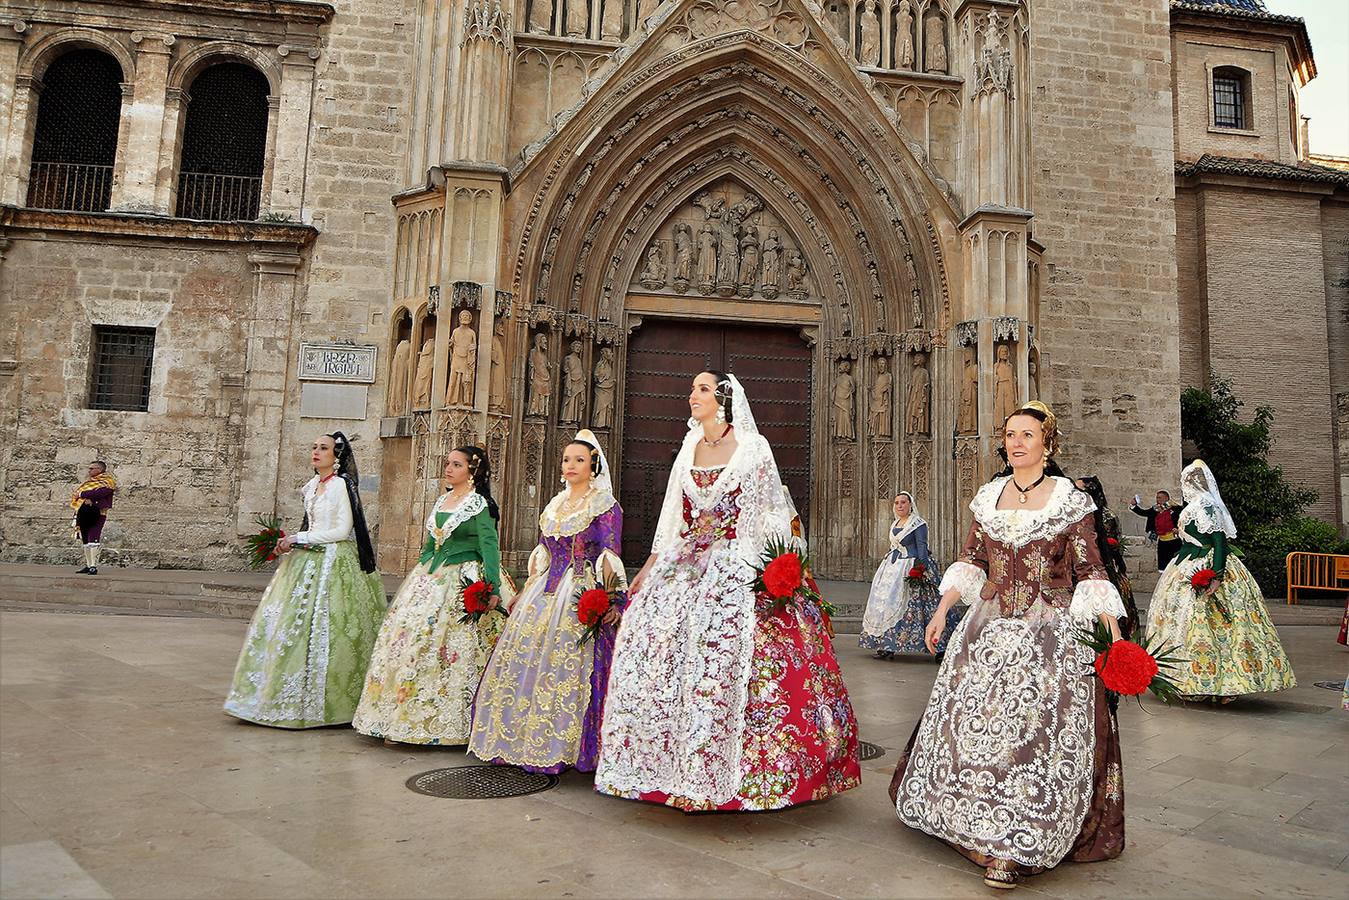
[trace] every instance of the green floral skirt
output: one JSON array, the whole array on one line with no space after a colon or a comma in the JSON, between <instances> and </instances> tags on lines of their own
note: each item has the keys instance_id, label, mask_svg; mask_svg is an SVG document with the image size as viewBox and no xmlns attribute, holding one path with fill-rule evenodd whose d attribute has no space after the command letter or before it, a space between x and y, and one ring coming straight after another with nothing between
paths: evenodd
<instances>
[{"instance_id":1,"label":"green floral skirt","mask_svg":"<svg viewBox=\"0 0 1349 900\"><path fill-rule=\"evenodd\" d=\"M298 547L286 554L269 584L252 619L224 708L228 714L259 724L296 729L351 723L361 692L365 673L385 608L385 593L378 574L361 571L355 542L347 541L310 548Z\"/></svg>"},{"instance_id":2,"label":"green floral skirt","mask_svg":"<svg viewBox=\"0 0 1349 900\"><path fill-rule=\"evenodd\" d=\"M1198 559L1171 562L1160 578L1148 611L1147 634L1179 648L1175 655L1182 658L1175 679L1181 694L1192 697L1230 697L1244 694L1282 690L1296 686L1295 674L1265 607L1261 588L1238 558L1229 555L1219 590L1211 597L1200 596L1189 581L1197 570L1212 566L1212 553Z\"/></svg>"}]
</instances>

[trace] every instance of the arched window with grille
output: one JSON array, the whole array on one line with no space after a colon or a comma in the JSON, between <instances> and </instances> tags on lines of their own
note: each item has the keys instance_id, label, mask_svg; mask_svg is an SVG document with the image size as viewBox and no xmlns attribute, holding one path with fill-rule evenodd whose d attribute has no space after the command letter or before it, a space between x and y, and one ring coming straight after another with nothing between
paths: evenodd
<instances>
[{"instance_id":1,"label":"arched window with grille","mask_svg":"<svg viewBox=\"0 0 1349 900\"><path fill-rule=\"evenodd\" d=\"M1230 66L1223 66L1213 69L1213 123L1215 127L1248 130L1252 128L1250 110L1250 73L1238 67Z\"/></svg>"},{"instance_id":2,"label":"arched window with grille","mask_svg":"<svg viewBox=\"0 0 1349 900\"><path fill-rule=\"evenodd\" d=\"M205 220L252 220L258 218L266 152L269 84L264 76L252 66L236 62L220 62L203 69L189 85L179 170L176 214L180 217Z\"/></svg>"},{"instance_id":3,"label":"arched window with grille","mask_svg":"<svg viewBox=\"0 0 1349 900\"><path fill-rule=\"evenodd\" d=\"M69 50L52 61L41 78L42 86L38 101L26 205L34 208L79 211L104 211L110 203L121 113L123 72L118 61L106 52L83 47Z\"/></svg>"}]
</instances>

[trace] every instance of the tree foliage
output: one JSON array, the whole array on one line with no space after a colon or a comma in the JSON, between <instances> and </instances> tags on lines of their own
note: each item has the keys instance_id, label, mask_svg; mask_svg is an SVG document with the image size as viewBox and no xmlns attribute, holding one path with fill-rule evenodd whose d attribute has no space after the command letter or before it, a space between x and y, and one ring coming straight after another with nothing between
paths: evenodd
<instances>
[{"instance_id":1,"label":"tree foliage","mask_svg":"<svg viewBox=\"0 0 1349 900\"><path fill-rule=\"evenodd\" d=\"M1318 498L1315 492L1290 482L1280 467L1272 465L1266 460L1272 444L1273 410L1267 406L1258 407L1250 422L1242 422L1239 415L1244 404L1233 394L1230 379L1214 376L1207 391L1194 388L1187 389L1181 396L1181 436L1195 445L1199 456L1214 473L1224 500L1234 520L1239 536L1272 523L1296 517Z\"/></svg>"}]
</instances>

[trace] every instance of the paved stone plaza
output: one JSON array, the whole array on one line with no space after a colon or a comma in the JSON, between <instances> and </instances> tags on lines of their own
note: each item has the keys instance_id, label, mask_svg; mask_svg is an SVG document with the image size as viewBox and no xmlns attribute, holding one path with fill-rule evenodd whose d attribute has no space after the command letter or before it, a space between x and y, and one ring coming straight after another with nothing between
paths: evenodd
<instances>
[{"instance_id":1,"label":"paved stone plaza","mask_svg":"<svg viewBox=\"0 0 1349 900\"><path fill-rule=\"evenodd\" d=\"M513 897L536 896L931 897L990 896L975 868L941 845L900 825L885 797L891 768L925 701L935 669L920 659L876 663L843 636L839 651L865 739L885 746L885 756L865 764L863 786L839 799L782 813L698 816L595 796L584 777L571 773L552 791L506 801L455 801L415 795L403 783L418 771L473 762L459 750L390 748L340 727L292 734L234 721L219 710L246 624L241 621L9 611L0 614L0 891L7 900L30 897ZM1349 657L1329 626L1286 626L1279 629L1300 677L1297 690L1218 708L1122 707L1129 846L1119 861L1061 868L1031 879L1017 894L1068 897L1346 896L1349 886L1349 713L1338 712L1340 695L1312 683L1344 678Z\"/></svg>"}]
</instances>

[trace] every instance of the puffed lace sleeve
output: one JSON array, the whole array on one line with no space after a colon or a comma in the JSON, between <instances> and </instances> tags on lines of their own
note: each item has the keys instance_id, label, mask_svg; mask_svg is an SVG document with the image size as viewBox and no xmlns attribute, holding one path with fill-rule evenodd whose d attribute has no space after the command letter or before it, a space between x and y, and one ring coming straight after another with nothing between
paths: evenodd
<instances>
[{"instance_id":1,"label":"puffed lace sleeve","mask_svg":"<svg viewBox=\"0 0 1349 900\"><path fill-rule=\"evenodd\" d=\"M312 545L334 543L351 539L353 530L354 518L345 486L341 480L334 480L335 486L329 486L315 504L316 513L322 509L322 514L314 516L318 521L309 521L309 529L296 534L293 540L295 544Z\"/></svg>"},{"instance_id":2,"label":"puffed lace sleeve","mask_svg":"<svg viewBox=\"0 0 1349 900\"><path fill-rule=\"evenodd\" d=\"M1069 612L1070 617L1089 620L1104 614L1118 618L1127 616L1120 593L1110 579L1100 556L1093 516L1089 512L1067 530L1067 537L1075 585Z\"/></svg>"},{"instance_id":3,"label":"puffed lace sleeve","mask_svg":"<svg viewBox=\"0 0 1349 900\"><path fill-rule=\"evenodd\" d=\"M957 590L965 604L972 606L980 599L980 591L987 580L988 558L985 542L987 538L977 518L972 523L963 548L957 559L946 569L939 587L939 593L943 594L952 589Z\"/></svg>"}]
</instances>

